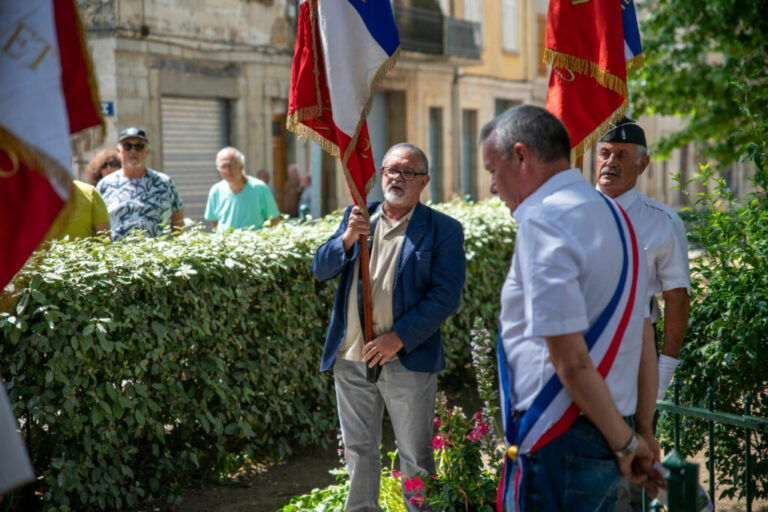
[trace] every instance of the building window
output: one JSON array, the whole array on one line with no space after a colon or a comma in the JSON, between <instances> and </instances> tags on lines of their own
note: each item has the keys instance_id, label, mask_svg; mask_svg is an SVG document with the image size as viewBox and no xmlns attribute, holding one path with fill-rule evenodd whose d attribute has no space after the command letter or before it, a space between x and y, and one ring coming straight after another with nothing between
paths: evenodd
<instances>
[{"instance_id":1,"label":"building window","mask_svg":"<svg viewBox=\"0 0 768 512\"><path fill-rule=\"evenodd\" d=\"M495 107L494 109L495 113L495 117L501 114L510 108L511 108L522 103L520 100L514 100L503 98L495 98Z\"/></svg>"},{"instance_id":2,"label":"building window","mask_svg":"<svg viewBox=\"0 0 768 512\"><path fill-rule=\"evenodd\" d=\"M476 201L478 197L477 182L477 171L476 167L477 157L477 110L464 109L462 112L462 138L461 157L462 179L462 189L465 196L469 196Z\"/></svg>"},{"instance_id":3,"label":"building window","mask_svg":"<svg viewBox=\"0 0 768 512\"><path fill-rule=\"evenodd\" d=\"M520 20L518 4L518 0L502 0L502 14L501 19L502 47L504 51L518 53L520 48L519 41L519 32Z\"/></svg>"},{"instance_id":4,"label":"building window","mask_svg":"<svg viewBox=\"0 0 768 512\"><path fill-rule=\"evenodd\" d=\"M464 20L474 22L478 24L478 28L477 34L479 35L483 34L483 0L464 0ZM476 37L476 43L479 48L483 48L482 37Z\"/></svg>"},{"instance_id":5,"label":"building window","mask_svg":"<svg viewBox=\"0 0 768 512\"><path fill-rule=\"evenodd\" d=\"M542 77L546 77L548 73L548 66L544 61L544 57L546 46L546 38L547 20L546 15L542 13L537 13L537 48L538 52L537 55L538 59L537 70L538 76Z\"/></svg>"},{"instance_id":6,"label":"building window","mask_svg":"<svg viewBox=\"0 0 768 512\"><path fill-rule=\"evenodd\" d=\"M443 150L443 112L441 107L429 107L429 140L430 175L431 179L430 184L430 193L432 202L437 203L441 201L441 195L440 191L442 186L443 166L442 156Z\"/></svg>"},{"instance_id":7,"label":"building window","mask_svg":"<svg viewBox=\"0 0 768 512\"><path fill-rule=\"evenodd\" d=\"M161 100L161 107L163 167L161 170L172 178L184 203L184 216L203 222L209 188L221 179L215 165L218 150L228 145L229 133L228 100L218 99L163 96Z\"/></svg>"}]
</instances>

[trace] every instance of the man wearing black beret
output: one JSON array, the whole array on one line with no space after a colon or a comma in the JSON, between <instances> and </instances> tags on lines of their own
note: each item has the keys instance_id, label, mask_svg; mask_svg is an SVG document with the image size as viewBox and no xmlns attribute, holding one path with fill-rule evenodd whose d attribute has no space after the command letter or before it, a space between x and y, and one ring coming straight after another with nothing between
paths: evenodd
<instances>
[{"instance_id":1,"label":"man wearing black beret","mask_svg":"<svg viewBox=\"0 0 768 512\"><path fill-rule=\"evenodd\" d=\"M655 387L658 382L657 399L663 399L670 384L676 367L688 320L690 285L685 228L678 215L668 207L638 192L636 182L649 163L645 134L641 126L629 118L623 118L612 128L605 133L598 143L596 163L597 188L616 201L626 211L635 230L638 241L645 249L648 268L648 289L649 299L660 292L664 300L664 322L663 347L658 363L658 375L649 375L646 383ZM618 512L642 510L639 485L635 487L630 499L629 481L619 486ZM660 313L657 303L654 299L650 321L659 321ZM644 336L654 336L654 330L649 320L644 330ZM641 428L651 429L650 425L638 425L638 433L642 436ZM649 442L653 437L652 432L645 432Z\"/></svg>"}]
</instances>

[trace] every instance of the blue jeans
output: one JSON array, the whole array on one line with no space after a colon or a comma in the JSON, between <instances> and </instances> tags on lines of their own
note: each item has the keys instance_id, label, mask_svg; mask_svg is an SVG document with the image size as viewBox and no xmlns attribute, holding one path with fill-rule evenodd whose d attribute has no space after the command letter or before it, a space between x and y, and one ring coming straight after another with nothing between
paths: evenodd
<instances>
[{"instance_id":1,"label":"blue jeans","mask_svg":"<svg viewBox=\"0 0 768 512\"><path fill-rule=\"evenodd\" d=\"M579 416L572 426L558 438L531 454L522 456L510 469L516 473L518 464L522 464L523 472L519 489L519 499L521 511L526 512L549 511L582 512L613 512L616 506L617 488L621 476L615 456L600 432L585 416ZM507 512L514 511L514 493L510 492L505 508Z\"/></svg>"}]
</instances>

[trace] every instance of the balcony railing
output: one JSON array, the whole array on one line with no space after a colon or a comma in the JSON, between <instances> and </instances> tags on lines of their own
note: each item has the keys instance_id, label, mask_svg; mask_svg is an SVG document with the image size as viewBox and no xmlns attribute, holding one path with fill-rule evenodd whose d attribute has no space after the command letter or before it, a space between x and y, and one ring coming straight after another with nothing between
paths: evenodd
<instances>
[{"instance_id":1,"label":"balcony railing","mask_svg":"<svg viewBox=\"0 0 768 512\"><path fill-rule=\"evenodd\" d=\"M458 56L477 59L480 57L479 36L479 24L444 16L437 11L393 4L395 20L399 30L401 47L405 50L437 55Z\"/></svg>"}]
</instances>

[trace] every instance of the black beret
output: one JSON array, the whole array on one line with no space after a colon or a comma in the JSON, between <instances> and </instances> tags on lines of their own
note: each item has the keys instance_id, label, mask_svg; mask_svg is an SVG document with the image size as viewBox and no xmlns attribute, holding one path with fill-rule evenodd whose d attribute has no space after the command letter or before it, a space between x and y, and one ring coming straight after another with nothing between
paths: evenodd
<instances>
[{"instance_id":1,"label":"black beret","mask_svg":"<svg viewBox=\"0 0 768 512\"><path fill-rule=\"evenodd\" d=\"M641 126L628 117L624 117L618 121L614 127L610 129L601 137L599 142L609 142L632 143L647 147L644 131Z\"/></svg>"}]
</instances>

